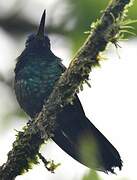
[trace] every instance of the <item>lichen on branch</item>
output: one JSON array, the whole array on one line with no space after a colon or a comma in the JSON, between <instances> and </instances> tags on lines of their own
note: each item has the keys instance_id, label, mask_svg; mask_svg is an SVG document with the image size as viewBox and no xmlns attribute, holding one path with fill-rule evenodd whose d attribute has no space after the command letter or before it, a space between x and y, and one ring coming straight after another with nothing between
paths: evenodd
<instances>
[{"instance_id":1,"label":"lichen on branch","mask_svg":"<svg viewBox=\"0 0 137 180\"><path fill-rule=\"evenodd\" d=\"M120 26L119 22L124 20L127 8L131 2L130 0L112 0L106 9L103 13L101 17L94 25L87 39L83 45L76 54L72 60L69 67L62 75L59 80L56 84L49 98L45 103L39 115L35 118L23 128L22 132L19 132L11 150L8 154L8 158L6 162L0 167L0 180L13 180L17 176L30 169L32 164L38 164L38 159L39 149L41 145L46 140L50 139L54 134L54 129L56 125L56 116L58 112L60 112L65 105L73 101L74 95L79 90L83 83L88 81L89 74L94 66L99 65L100 57L100 52L104 51L108 43L115 39L120 30Z\"/></svg>"}]
</instances>

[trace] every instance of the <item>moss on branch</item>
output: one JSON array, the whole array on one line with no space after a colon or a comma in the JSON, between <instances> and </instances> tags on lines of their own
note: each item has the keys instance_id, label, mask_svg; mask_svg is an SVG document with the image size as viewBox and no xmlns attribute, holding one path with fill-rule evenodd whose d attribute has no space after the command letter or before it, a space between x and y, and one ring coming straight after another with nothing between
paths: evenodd
<instances>
[{"instance_id":1,"label":"moss on branch","mask_svg":"<svg viewBox=\"0 0 137 180\"><path fill-rule=\"evenodd\" d=\"M56 125L56 116L59 111L67 104L73 101L74 94L80 89L84 82L88 81L88 77L93 67L99 65L100 58L99 53L105 50L107 44L116 38L120 30L119 23L121 21L125 18L125 15L130 2L130 0L114 0L111 1L101 17L94 25L87 39L84 44L76 54L72 60L68 69L61 76L49 98L45 103L41 111L37 117L32 121L34 122L29 123L24 127L22 132L19 132L11 150L8 154L8 158L6 162L0 167L0 180L13 180L17 176L30 169L32 164L38 163L38 157L40 145L50 138L54 135L54 129Z\"/></svg>"}]
</instances>

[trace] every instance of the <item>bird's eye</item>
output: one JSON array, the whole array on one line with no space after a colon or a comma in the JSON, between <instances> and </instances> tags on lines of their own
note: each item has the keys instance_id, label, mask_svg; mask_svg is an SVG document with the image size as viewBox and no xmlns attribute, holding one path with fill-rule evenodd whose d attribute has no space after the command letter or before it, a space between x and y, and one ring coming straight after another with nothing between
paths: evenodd
<instances>
[{"instance_id":1,"label":"bird's eye","mask_svg":"<svg viewBox=\"0 0 137 180\"><path fill-rule=\"evenodd\" d=\"M25 44L27 48L28 44L29 44L35 39L35 35L33 34L29 36Z\"/></svg>"},{"instance_id":2,"label":"bird's eye","mask_svg":"<svg viewBox=\"0 0 137 180\"><path fill-rule=\"evenodd\" d=\"M29 43L29 39L28 38L25 44L26 48L27 47Z\"/></svg>"}]
</instances>

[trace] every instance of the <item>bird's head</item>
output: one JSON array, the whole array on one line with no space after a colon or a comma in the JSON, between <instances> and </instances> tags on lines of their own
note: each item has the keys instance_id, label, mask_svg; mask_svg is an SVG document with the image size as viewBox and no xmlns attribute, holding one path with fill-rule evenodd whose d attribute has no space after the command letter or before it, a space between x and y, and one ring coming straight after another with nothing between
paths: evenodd
<instances>
[{"instance_id":1,"label":"bird's head","mask_svg":"<svg viewBox=\"0 0 137 180\"><path fill-rule=\"evenodd\" d=\"M46 14L45 9L44 11L41 18L40 24L38 30L36 34L31 34L28 38L26 42L26 48L31 49L35 51L43 51L50 50L50 41L48 37L45 33L45 18Z\"/></svg>"}]
</instances>

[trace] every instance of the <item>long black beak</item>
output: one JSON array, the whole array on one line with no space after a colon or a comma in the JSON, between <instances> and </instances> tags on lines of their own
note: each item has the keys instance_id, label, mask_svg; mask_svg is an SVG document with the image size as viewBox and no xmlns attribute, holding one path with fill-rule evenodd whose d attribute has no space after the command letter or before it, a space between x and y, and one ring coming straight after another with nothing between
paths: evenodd
<instances>
[{"instance_id":1,"label":"long black beak","mask_svg":"<svg viewBox=\"0 0 137 180\"><path fill-rule=\"evenodd\" d=\"M39 27L37 34L37 36L39 39L43 39L44 38L44 34L45 30L44 32L45 28L45 21L46 11L45 9L42 15Z\"/></svg>"}]
</instances>

